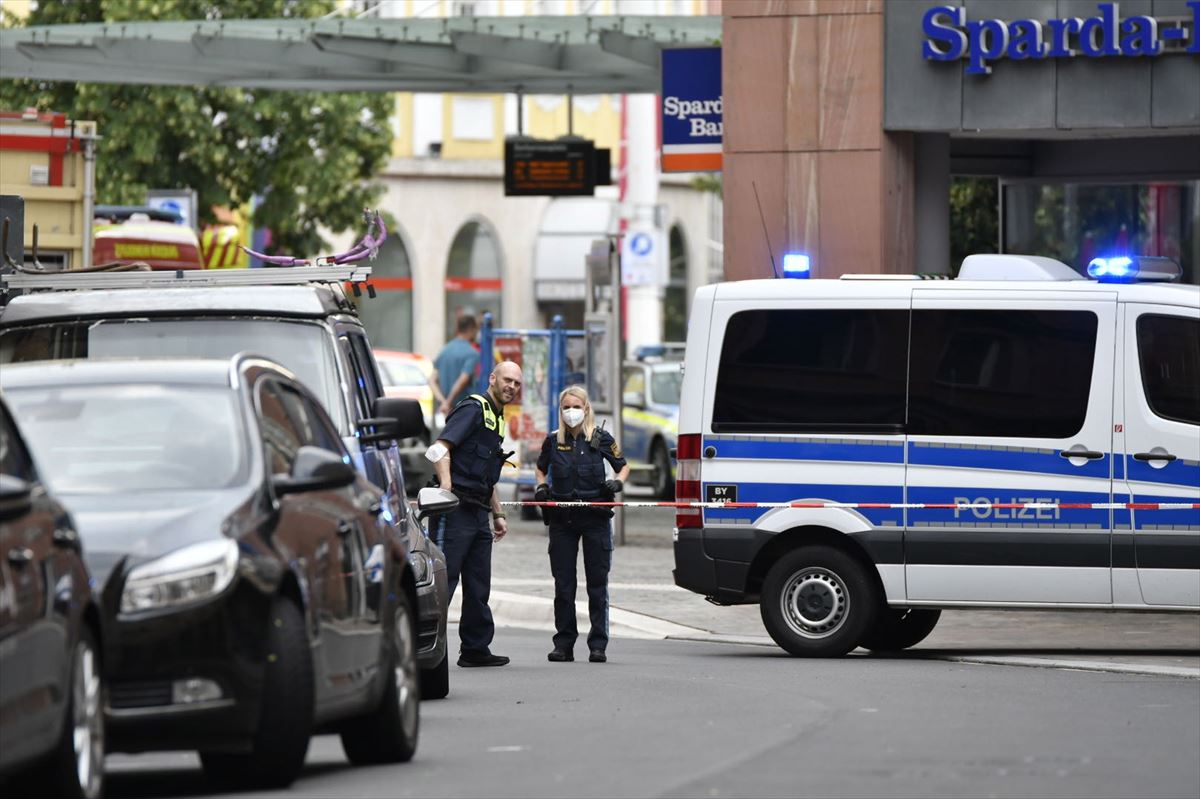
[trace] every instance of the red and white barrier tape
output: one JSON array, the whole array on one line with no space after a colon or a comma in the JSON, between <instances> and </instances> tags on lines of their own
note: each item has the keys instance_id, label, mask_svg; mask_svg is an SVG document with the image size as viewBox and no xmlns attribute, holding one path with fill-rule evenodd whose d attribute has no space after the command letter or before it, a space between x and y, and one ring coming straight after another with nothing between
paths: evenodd
<instances>
[{"instance_id":1,"label":"red and white barrier tape","mask_svg":"<svg viewBox=\"0 0 1200 799\"><path fill-rule=\"evenodd\" d=\"M734 501L714 502L618 501L503 501L500 505L514 507L527 507L574 508L601 507L605 508L628 507L694 508L718 510L725 509L795 508L808 509L918 509L967 510L977 509L1084 510L1200 510L1200 502L1112 503L1041 503L1037 502L997 503L982 502L962 503L851 503L829 502L738 502Z\"/></svg>"}]
</instances>

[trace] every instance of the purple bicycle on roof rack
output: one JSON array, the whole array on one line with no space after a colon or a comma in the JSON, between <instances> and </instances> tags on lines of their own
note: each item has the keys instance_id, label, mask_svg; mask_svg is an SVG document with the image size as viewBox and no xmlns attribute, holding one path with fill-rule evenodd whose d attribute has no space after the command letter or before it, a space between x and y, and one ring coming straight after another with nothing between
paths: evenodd
<instances>
[{"instance_id":1,"label":"purple bicycle on roof rack","mask_svg":"<svg viewBox=\"0 0 1200 799\"><path fill-rule=\"evenodd\" d=\"M360 261L365 259L374 260L381 245L386 241L387 235L386 225L380 213L368 209L363 212L364 219L367 223L367 229L363 237L347 251L327 256L319 256L312 261L287 255L267 255L239 245L243 251L270 267L285 267L343 265Z\"/></svg>"}]
</instances>

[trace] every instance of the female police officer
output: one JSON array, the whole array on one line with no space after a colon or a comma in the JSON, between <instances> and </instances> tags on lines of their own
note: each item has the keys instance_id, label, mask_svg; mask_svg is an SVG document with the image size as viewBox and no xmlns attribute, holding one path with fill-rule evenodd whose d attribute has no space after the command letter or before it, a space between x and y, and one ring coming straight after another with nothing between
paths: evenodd
<instances>
[{"instance_id":1,"label":"female police officer","mask_svg":"<svg viewBox=\"0 0 1200 799\"><path fill-rule=\"evenodd\" d=\"M591 627L588 639L591 662L605 662L608 639L608 600L607 583L612 551L611 508L543 508L549 527L549 556L555 584L554 610L556 633L553 638L554 649L547 657L552 662L573 661L573 648L577 635L575 600L577 584L576 565L579 542L582 538ZM560 426L546 437L536 465L537 489L534 498L539 501L610 500L621 490L630 470L615 439L607 432L595 427L593 412L585 388L571 385L559 397ZM605 480L604 461L612 465L617 479Z\"/></svg>"}]
</instances>

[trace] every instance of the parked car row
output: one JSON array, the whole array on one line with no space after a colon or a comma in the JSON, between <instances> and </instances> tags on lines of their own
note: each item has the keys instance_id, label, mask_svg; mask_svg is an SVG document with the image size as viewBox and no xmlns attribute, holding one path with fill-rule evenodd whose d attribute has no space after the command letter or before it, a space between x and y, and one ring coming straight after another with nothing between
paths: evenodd
<instances>
[{"instance_id":1,"label":"parked car row","mask_svg":"<svg viewBox=\"0 0 1200 799\"><path fill-rule=\"evenodd\" d=\"M135 274L114 276L121 288L76 288L64 274L61 290L15 296L0 313L0 383L6 403L0 505L0 657L5 672L0 706L36 708L38 712L0 716L0 772L21 781L54 773L62 795L95 796L101 791L104 751L198 750L206 773L220 783L248 787L286 786L299 774L312 733L337 732L352 763L402 762L414 756L419 736L419 699L447 696L446 615L448 600L444 557L422 531L423 516L450 510L458 501L447 491L424 489L416 511L407 502L401 441L419 441L427 428L418 401L384 396L378 367L340 282L239 286L140 287Z\"/></svg>"}]
</instances>

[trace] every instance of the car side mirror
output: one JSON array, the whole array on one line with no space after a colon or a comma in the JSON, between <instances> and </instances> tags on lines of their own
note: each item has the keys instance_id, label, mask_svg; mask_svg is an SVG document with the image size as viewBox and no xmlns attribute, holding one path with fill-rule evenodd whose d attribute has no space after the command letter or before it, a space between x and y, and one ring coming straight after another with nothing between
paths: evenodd
<instances>
[{"instance_id":1,"label":"car side mirror","mask_svg":"<svg viewBox=\"0 0 1200 799\"><path fill-rule=\"evenodd\" d=\"M299 447L290 475L275 475L272 479L272 484L277 495L301 492L327 490L342 488L353 484L357 478L357 471L338 454L325 449L309 445Z\"/></svg>"},{"instance_id":2,"label":"car side mirror","mask_svg":"<svg viewBox=\"0 0 1200 799\"><path fill-rule=\"evenodd\" d=\"M459 498L448 490L435 487L427 487L420 489L418 495L418 521L430 516L443 515L456 508L459 504Z\"/></svg>"},{"instance_id":3,"label":"car side mirror","mask_svg":"<svg viewBox=\"0 0 1200 799\"><path fill-rule=\"evenodd\" d=\"M375 443L421 436L425 431L424 416L419 401L405 398L380 397L375 400L372 410L372 416L358 421L357 425L360 440L364 443Z\"/></svg>"},{"instance_id":4,"label":"car side mirror","mask_svg":"<svg viewBox=\"0 0 1200 799\"><path fill-rule=\"evenodd\" d=\"M14 476L0 474L0 521L5 521L21 517L32 509L33 486L28 482Z\"/></svg>"},{"instance_id":5,"label":"car side mirror","mask_svg":"<svg viewBox=\"0 0 1200 799\"><path fill-rule=\"evenodd\" d=\"M643 392L629 391L623 393L623 404L625 407L640 408L645 408L645 396Z\"/></svg>"}]
</instances>

